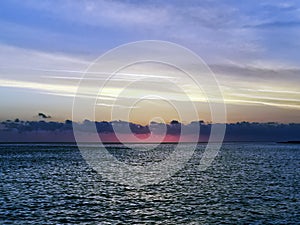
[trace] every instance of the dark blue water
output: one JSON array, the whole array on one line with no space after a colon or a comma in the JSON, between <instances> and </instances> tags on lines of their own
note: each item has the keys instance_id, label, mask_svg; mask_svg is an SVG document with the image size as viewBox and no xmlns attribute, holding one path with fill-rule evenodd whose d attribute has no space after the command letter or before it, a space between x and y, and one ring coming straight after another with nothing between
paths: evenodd
<instances>
[{"instance_id":1,"label":"dark blue water","mask_svg":"<svg viewBox=\"0 0 300 225\"><path fill-rule=\"evenodd\" d=\"M300 145L283 145L270 143L256 144L235 143L233 144L224 144L219 154L212 165L202 173L196 165L201 156L203 145L199 145L199 149L183 170L177 173L171 178L155 185L143 187L139 189L118 184L106 180L89 167L80 155L80 151L74 146L52 145L0 145L0 224L150 224L210 224L214 223L231 224L300 224ZM135 154L134 152L110 146L110 151L115 155ZM165 153L163 144L152 156L158 158Z\"/></svg>"}]
</instances>

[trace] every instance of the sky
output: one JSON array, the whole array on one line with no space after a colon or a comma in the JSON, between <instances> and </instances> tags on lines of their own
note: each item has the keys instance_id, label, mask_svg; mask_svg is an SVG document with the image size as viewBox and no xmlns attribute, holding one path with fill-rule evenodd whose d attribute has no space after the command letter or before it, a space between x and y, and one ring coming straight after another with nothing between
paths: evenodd
<instances>
[{"instance_id":1,"label":"sky","mask_svg":"<svg viewBox=\"0 0 300 225\"><path fill-rule=\"evenodd\" d=\"M81 77L94 60L111 49L132 42L144 40L159 40L173 42L189 49L201 57L215 75L224 99L227 111L227 122L247 121L266 122L272 121L285 123L300 122L300 42L300 1L239 1L235 0L219 1L215 0L189 1L65 1L20 1L12 0L0 2L0 103L1 109L0 120L19 118L23 120L39 120L38 113L44 113L51 116L48 120L61 121L72 118L72 109L73 101ZM153 120L167 123L174 119L187 123L200 118L206 121L212 120L208 103L201 93L184 74L168 66L143 64L123 69L106 86L105 97L96 101L95 120L129 120L135 123L146 124ZM190 115L187 101L182 97L185 93L197 108L198 116ZM172 107L172 102L176 102L186 116L183 121L179 116L177 110ZM130 111L130 117L125 117L116 112ZM83 113L78 120L91 119ZM144 82L139 82L140 77L145 78ZM126 87L124 92L124 84L133 84ZM188 61L182 61L188 65Z\"/></svg>"}]
</instances>

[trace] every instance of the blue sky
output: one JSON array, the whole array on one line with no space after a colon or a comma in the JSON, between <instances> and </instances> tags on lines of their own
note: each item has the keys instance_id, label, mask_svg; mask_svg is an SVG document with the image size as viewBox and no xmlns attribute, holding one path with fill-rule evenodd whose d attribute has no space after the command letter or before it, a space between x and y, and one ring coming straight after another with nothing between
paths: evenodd
<instances>
[{"instance_id":1,"label":"blue sky","mask_svg":"<svg viewBox=\"0 0 300 225\"><path fill-rule=\"evenodd\" d=\"M300 122L300 91L299 87L300 75L300 1L238 1L234 0L222 1L211 0L206 1L58 1L0 1L0 88L1 120L17 118L32 119L36 113L42 111L52 115L53 119L63 120L71 117L72 99L78 81L69 77L79 77L92 60L110 49L129 42L151 39L169 41L185 46L195 52L206 61L215 74L221 86L228 110L229 121L263 121ZM149 117L133 119L137 122L146 122ZM208 112L203 112L204 119L209 120ZM108 119L104 115L98 119Z\"/></svg>"}]
</instances>

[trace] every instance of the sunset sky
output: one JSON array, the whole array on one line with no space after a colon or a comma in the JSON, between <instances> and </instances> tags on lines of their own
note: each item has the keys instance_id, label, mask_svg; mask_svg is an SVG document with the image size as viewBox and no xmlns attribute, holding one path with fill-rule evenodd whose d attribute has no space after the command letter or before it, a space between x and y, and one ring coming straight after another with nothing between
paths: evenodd
<instances>
[{"instance_id":1,"label":"sunset sky","mask_svg":"<svg viewBox=\"0 0 300 225\"><path fill-rule=\"evenodd\" d=\"M215 74L227 108L227 122L248 121L266 122L271 121L287 123L300 121L300 1L240 1L234 0L222 1L212 0L190 1L25 1L0 1L0 101L1 109L0 120L14 119L33 120L38 119L37 115L40 111L51 116L51 120L62 121L72 118L72 106L78 83L84 72L95 59L109 50L123 44L143 40L160 40L173 42L191 50L200 56ZM180 119L168 101L176 101L189 112L180 90L185 90L192 102L196 105L200 118L206 121L211 121L209 107L202 93L181 73L169 67L145 64L120 71L107 86L105 93L107 97L96 103L96 120L127 119L122 117L118 118L111 118L111 110L131 110L130 121L137 123L146 124L155 118L168 122L174 119ZM130 86L123 92L125 85L142 77L146 78L144 82ZM188 123L196 119L191 114L184 122ZM147 97L140 100L144 93ZM90 119L83 115L81 119Z\"/></svg>"}]
</instances>

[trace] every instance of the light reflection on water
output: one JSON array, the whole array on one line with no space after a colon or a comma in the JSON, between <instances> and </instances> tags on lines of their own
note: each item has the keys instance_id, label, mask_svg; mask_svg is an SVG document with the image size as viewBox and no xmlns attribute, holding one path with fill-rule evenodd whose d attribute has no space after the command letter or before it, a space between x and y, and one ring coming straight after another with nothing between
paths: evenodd
<instances>
[{"instance_id":1,"label":"light reflection on water","mask_svg":"<svg viewBox=\"0 0 300 225\"><path fill-rule=\"evenodd\" d=\"M63 145L0 145L0 223L31 224L93 223L110 224L136 224L147 223L166 224L249 223L259 223L296 224L300 222L299 218L300 206L299 200L300 186L300 145L283 145L268 143L263 144L229 143L224 145L211 167L202 173L197 166L205 146L200 144L194 156L182 171L178 172L170 179L155 185L142 187L137 189L108 181L104 179L88 166L82 158L79 151L75 146ZM127 163L147 163L152 160L161 160L169 153L171 146L162 145L152 153L147 151L137 152L111 145L108 150L119 159Z\"/></svg>"}]
</instances>

